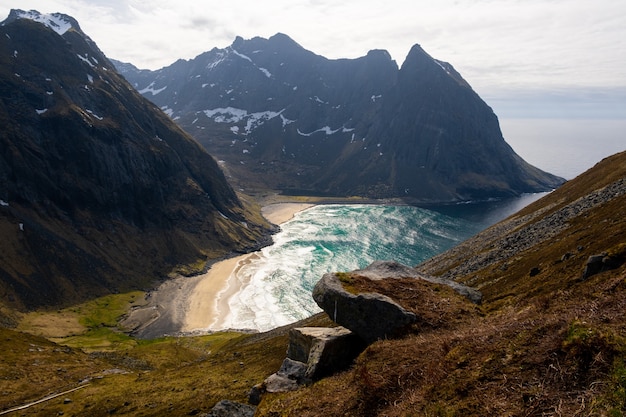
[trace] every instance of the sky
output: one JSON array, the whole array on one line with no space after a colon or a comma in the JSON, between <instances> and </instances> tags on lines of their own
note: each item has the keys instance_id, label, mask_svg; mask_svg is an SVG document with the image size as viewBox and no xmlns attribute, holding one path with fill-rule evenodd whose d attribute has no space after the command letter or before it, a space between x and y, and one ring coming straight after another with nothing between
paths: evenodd
<instances>
[{"instance_id":1,"label":"sky","mask_svg":"<svg viewBox=\"0 0 626 417\"><path fill-rule=\"evenodd\" d=\"M331 59L361 57L372 49L386 49L400 66L412 46L418 43L434 58L451 63L500 118L593 119L626 120L626 0L272 0L0 0L0 20L7 16L11 8L35 9L43 13L61 12L77 18L84 32L91 37L108 57L131 63L141 68L158 69L180 59L190 59L215 47L222 48L230 45L237 35L247 39L257 36L267 38L279 32L286 34L307 49Z\"/></svg>"}]
</instances>

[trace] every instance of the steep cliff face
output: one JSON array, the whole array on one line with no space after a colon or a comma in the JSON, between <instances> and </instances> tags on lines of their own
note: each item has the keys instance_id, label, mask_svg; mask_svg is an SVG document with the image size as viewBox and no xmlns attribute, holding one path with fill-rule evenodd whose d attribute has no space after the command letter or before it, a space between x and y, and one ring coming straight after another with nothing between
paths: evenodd
<instances>
[{"instance_id":1,"label":"steep cliff face","mask_svg":"<svg viewBox=\"0 0 626 417\"><path fill-rule=\"evenodd\" d=\"M142 287L180 266L258 245L268 230L262 218L247 209L228 184L216 162L201 146L131 87L71 17L59 14L43 15L36 12L13 11L0 28L0 118L3 128L0 134L0 225L2 232L0 263L0 287L19 307L54 305L106 292Z\"/></svg>"},{"instance_id":2,"label":"steep cliff face","mask_svg":"<svg viewBox=\"0 0 626 417\"><path fill-rule=\"evenodd\" d=\"M214 49L188 61L180 60L158 71L139 70L127 64L115 63L123 74L139 91L171 115L178 123L225 163L226 168L239 185L250 190L267 188L292 193L400 197L415 201L452 201L516 195L525 192L543 191L557 187L564 181L527 164L504 141L495 115L450 64L433 59L416 44L400 69L386 51L375 50L358 59L329 60L304 49L286 35L278 34L270 38L237 39L226 49Z\"/></svg>"}]
</instances>

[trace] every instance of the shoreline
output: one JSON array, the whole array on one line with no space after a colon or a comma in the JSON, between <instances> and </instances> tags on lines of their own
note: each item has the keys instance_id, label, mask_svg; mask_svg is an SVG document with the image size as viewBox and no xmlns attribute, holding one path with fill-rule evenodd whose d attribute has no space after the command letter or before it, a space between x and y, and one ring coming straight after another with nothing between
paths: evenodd
<instances>
[{"instance_id":1,"label":"shoreline","mask_svg":"<svg viewBox=\"0 0 626 417\"><path fill-rule=\"evenodd\" d=\"M181 321L180 331L185 333L210 332L224 330L223 325L229 313L229 300L243 288L247 283L239 280L238 271L243 267L259 257L258 251L215 262L204 274L197 277L196 284L186 287L187 296L180 300L185 302L184 309L184 316ZM282 202L267 205L262 208L262 214L269 222L280 225L292 219L297 213L315 205L310 203Z\"/></svg>"},{"instance_id":2,"label":"shoreline","mask_svg":"<svg viewBox=\"0 0 626 417\"><path fill-rule=\"evenodd\" d=\"M239 291L246 283L238 281L236 272L243 266L259 255L258 251L220 260L210 265L204 273L189 277L180 276L171 278L162 283L155 290L147 292L144 304L130 310L120 324L128 333L144 339L151 339L170 335L185 335L204 334L222 330L219 325L224 322L229 312L228 300ZM317 205L313 203L281 201L272 203L267 202L262 208L262 215L271 223L280 225L292 219L296 213Z\"/></svg>"}]
</instances>

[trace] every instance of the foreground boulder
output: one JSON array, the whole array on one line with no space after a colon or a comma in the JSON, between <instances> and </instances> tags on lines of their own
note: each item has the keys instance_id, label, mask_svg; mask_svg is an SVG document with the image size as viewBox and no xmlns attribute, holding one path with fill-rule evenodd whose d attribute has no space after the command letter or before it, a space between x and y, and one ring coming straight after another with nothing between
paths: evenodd
<instances>
[{"instance_id":1,"label":"foreground boulder","mask_svg":"<svg viewBox=\"0 0 626 417\"><path fill-rule=\"evenodd\" d=\"M395 336L400 331L416 320L416 316L402 307L387 296L375 293L353 294L344 289L341 280L346 276L342 274L329 273L324 275L314 288L313 297L317 304L337 323L350 329L367 342L371 343L379 339Z\"/></svg>"},{"instance_id":2,"label":"foreground boulder","mask_svg":"<svg viewBox=\"0 0 626 417\"><path fill-rule=\"evenodd\" d=\"M360 338L344 327L329 328L311 327L295 328L290 331L290 341L286 358L305 363L307 364L303 378L308 381L322 378L348 367L365 346Z\"/></svg>"},{"instance_id":3,"label":"foreground boulder","mask_svg":"<svg viewBox=\"0 0 626 417\"><path fill-rule=\"evenodd\" d=\"M411 283L419 280L440 285L445 285L477 304L482 298L479 292L456 282L423 276L413 269L395 262L377 261L366 268L349 273L326 273L315 286L313 292L313 297L316 302L330 317L335 322L351 330L366 342L371 343L379 339L390 338L402 335L409 326L419 320L415 312L408 309L389 296L373 291L362 291L355 287L356 280L377 281L388 280L407 280Z\"/></svg>"},{"instance_id":4,"label":"foreground boulder","mask_svg":"<svg viewBox=\"0 0 626 417\"><path fill-rule=\"evenodd\" d=\"M297 390L301 385L305 385L324 377L348 368L365 347L363 341L349 330L342 327L331 328L313 327L293 328L289 333L289 344L287 352L287 357L283 362L279 371L268 377L263 383L253 387L249 395L249 403L254 404L259 404L262 395L266 392L270 393L287 392Z\"/></svg>"}]
</instances>

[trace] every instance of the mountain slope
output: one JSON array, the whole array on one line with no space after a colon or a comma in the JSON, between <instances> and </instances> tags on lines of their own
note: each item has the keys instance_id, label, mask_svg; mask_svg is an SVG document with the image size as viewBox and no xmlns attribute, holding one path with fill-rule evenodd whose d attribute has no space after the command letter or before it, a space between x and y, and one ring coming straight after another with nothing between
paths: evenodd
<instances>
[{"instance_id":1,"label":"mountain slope","mask_svg":"<svg viewBox=\"0 0 626 417\"><path fill-rule=\"evenodd\" d=\"M143 287L188 263L202 267L202 261L260 245L268 231L268 225L259 214L249 211L228 184L215 161L204 149L129 85L72 18L61 14L48 15L14 10L0 28L0 118L3 128L0 134L0 226L3 238L0 244L0 288L4 299L21 308L64 304L109 292Z\"/></svg>"},{"instance_id":2,"label":"mountain slope","mask_svg":"<svg viewBox=\"0 0 626 417\"><path fill-rule=\"evenodd\" d=\"M208 51L189 61L180 60L157 71L139 70L131 65L115 62L119 70L141 93L163 109L221 160L237 184L249 190L273 189L293 194L352 195L381 198L399 197L414 201L453 201L508 196L552 189L561 184L562 180L526 164L504 141L495 115L450 64L433 59L418 45L413 47L400 69L386 51L375 50L358 59L329 60L304 49L286 35L278 34L270 38L237 39L227 48Z\"/></svg>"}]
</instances>

